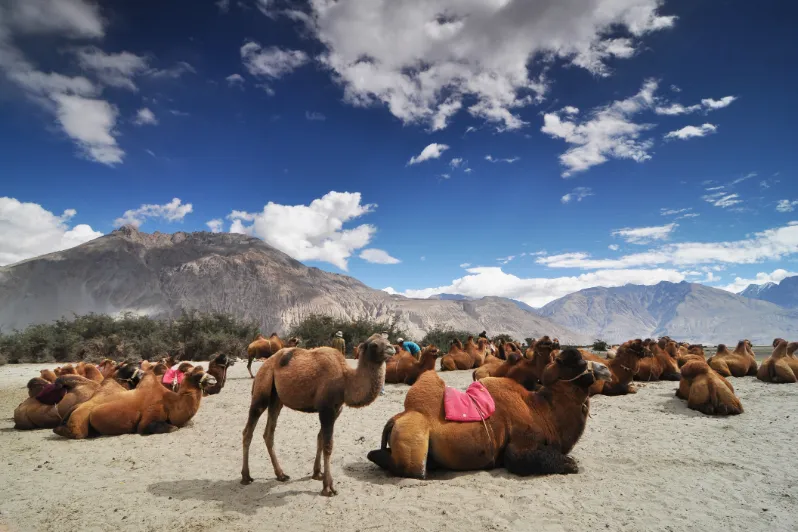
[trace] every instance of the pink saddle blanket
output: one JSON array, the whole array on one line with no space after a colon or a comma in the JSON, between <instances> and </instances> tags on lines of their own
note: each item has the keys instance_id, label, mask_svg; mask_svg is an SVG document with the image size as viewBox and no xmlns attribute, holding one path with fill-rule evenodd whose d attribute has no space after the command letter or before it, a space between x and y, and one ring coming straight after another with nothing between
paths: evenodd
<instances>
[{"instance_id":1,"label":"pink saddle blanket","mask_svg":"<svg viewBox=\"0 0 798 532\"><path fill-rule=\"evenodd\" d=\"M175 386L175 380L177 381L177 385L181 384L185 376L184 374L177 369L178 364L166 371L162 379L163 383L171 386Z\"/></svg>"},{"instance_id":2,"label":"pink saddle blanket","mask_svg":"<svg viewBox=\"0 0 798 532\"><path fill-rule=\"evenodd\" d=\"M60 402L67 393L67 389L54 383L50 383L42 389L40 393L35 396L36 400L44 404L50 405L54 405Z\"/></svg>"},{"instance_id":3,"label":"pink saddle blanket","mask_svg":"<svg viewBox=\"0 0 798 532\"><path fill-rule=\"evenodd\" d=\"M449 421L464 422L480 421L484 419L488 419L495 411L495 401L483 384L477 381L470 384L466 391L462 392L452 387L446 387L444 397L445 419Z\"/></svg>"}]
</instances>

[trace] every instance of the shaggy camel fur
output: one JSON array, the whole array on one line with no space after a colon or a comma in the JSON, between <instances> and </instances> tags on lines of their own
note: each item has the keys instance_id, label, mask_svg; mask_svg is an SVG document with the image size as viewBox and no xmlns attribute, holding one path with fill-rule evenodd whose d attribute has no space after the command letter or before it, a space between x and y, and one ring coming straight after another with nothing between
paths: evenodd
<instances>
[{"instance_id":1,"label":"shaggy camel fur","mask_svg":"<svg viewBox=\"0 0 798 532\"><path fill-rule=\"evenodd\" d=\"M757 375L757 364L748 340L740 340L733 352L729 352L727 346L723 344L718 345L716 354L708 359L708 364L723 377L728 377L732 376L736 377L751 376Z\"/></svg>"},{"instance_id":2,"label":"shaggy camel fur","mask_svg":"<svg viewBox=\"0 0 798 532\"><path fill-rule=\"evenodd\" d=\"M40 370L40 377L50 383L55 382L57 376L54 371L53 371L49 369L43 369L45 370Z\"/></svg>"},{"instance_id":3,"label":"shaggy camel fur","mask_svg":"<svg viewBox=\"0 0 798 532\"><path fill-rule=\"evenodd\" d=\"M798 376L798 359L794 354L798 349L798 342L790 342L787 347L787 355L786 359L787 363L793 371L797 378Z\"/></svg>"},{"instance_id":4,"label":"shaggy camel fur","mask_svg":"<svg viewBox=\"0 0 798 532\"><path fill-rule=\"evenodd\" d=\"M386 362L385 383L400 383L412 385L424 371L434 371L436 362L439 355L439 350L433 344L423 349L417 361L413 355L408 352L404 351L399 354L394 356Z\"/></svg>"},{"instance_id":5,"label":"shaggy camel fur","mask_svg":"<svg viewBox=\"0 0 798 532\"><path fill-rule=\"evenodd\" d=\"M117 364L113 360L105 359L97 366L102 375L105 380L116 370Z\"/></svg>"},{"instance_id":6,"label":"shaggy camel fur","mask_svg":"<svg viewBox=\"0 0 798 532\"><path fill-rule=\"evenodd\" d=\"M535 342L534 350L531 358L525 358L521 355L520 350L509 353L505 362L492 368L489 376L510 378L530 390L535 390L544 370L556 354L557 345L548 336L544 336ZM474 380L479 380L484 373L475 371L473 376Z\"/></svg>"},{"instance_id":7,"label":"shaggy camel fur","mask_svg":"<svg viewBox=\"0 0 798 532\"><path fill-rule=\"evenodd\" d=\"M771 356L766 359L759 368L756 375L759 380L772 383L793 383L798 382L798 377L791 367L790 362L791 355L798 347L798 342L794 342L790 344L784 339L778 338L773 341L774 349Z\"/></svg>"},{"instance_id":8,"label":"shaggy camel fur","mask_svg":"<svg viewBox=\"0 0 798 532\"><path fill-rule=\"evenodd\" d=\"M473 368L477 368L483 365L485 358L492 353L488 345L489 343L486 338L479 338L478 343L475 343L473 337L469 336L466 343L465 348L466 353L473 359Z\"/></svg>"},{"instance_id":9,"label":"shaggy camel fur","mask_svg":"<svg viewBox=\"0 0 798 532\"><path fill-rule=\"evenodd\" d=\"M77 366L76 370L78 375L82 375L86 378L98 383L102 382L104 378L100 370L93 364L87 364L81 361Z\"/></svg>"},{"instance_id":10,"label":"shaggy camel fur","mask_svg":"<svg viewBox=\"0 0 798 532\"><path fill-rule=\"evenodd\" d=\"M585 361L576 349L565 349L543 372L543 390L532 393L514 381L502 378L486 378L481 381L495 401L495 412L490 418L480 422L452 422L445 419L443 402L445 382L434 372L426 372L408 392L404 405L405 410L388 421L383 431L381 448L368 453L369 460L398 476L425 479L428 468L436 466L452 470L470 470L489 469L503 465L509 472L519 475L544 474L565 474L578 472L577 464L568 454L582 435L589 412L588 389L596 380L610 378L610 373L606 366L597 362Z\"/></svg>"},{"instance_id":11,"label":"shaggy camel fur","mask_svg":"<svg viewBox=\"0 0 798 532\"><path fill-rule=\"evenodd\" d=\"M657 342L647 339L646 343L653 356L640 359L639 368L633 379L640 381L649 381L666 380L677 381L681 378L677 362L675 358L675 349L672 354L665 350L671 339L663 337Z\"/></svg>"},{"instance_id":12,"label":"shaggy camel fur","mask_svg":"<svg viewBox=\"0 0 798 532\"><path fill-rule=\"evenodd\" d=\"M686 344L680 344L677 349L677 363L680 368L690 361L697 361L706 362L706 357L702 346L697 344L690 345Z\"/></svg>"},{"instance_id":13,"label":"shaggy camel fur","mask_svg":"<svg viewBox=\"0 0 798 532\"><path fill-rule=\"evenodd\" d=\"M612 376L611 380L596 382L590 389L590 395L600 394L610 396L624 395L638 392L632 384L635 375L638 371L642 359L653 356L651 352L643 343L642 339L636 339L624 343L615 350L616 356L611 359L602 359L592 354L582 352L585 359L607 364Z\"/></svg>"},{"instance_id":14,"label":"shaggy camel fur","mask_svg":"<svg viewBox=\"0 0 798 532\"><path fill-rule=\"evenodd\" d=\"M495 372L504 364L506 360L511 359L513 364L519 361L524 356L520 348L517 344L510 342L499 342L497 355L488 354L485 358L482 366L474 370L471 377L474 381L491 376L495 376Z\"/></svg>"},{"instance_id":15,"label":"shaggy camel fur","mask_svg":"<svg viewBox=\"0 0 798 532\"><path fill-rule=\"evenodd\" d=\"M274 436L277 420L283 405L298 411L310 413L318 412L321 426L317 439L317 451L313 471L313 479L323 480L322 496L332 496L337 494L333 486L330 462L333 445L334 424L344 405L352 407L365 407L375 400L384 384L385 362L396 351L381 334L375 334L360 346L357 368L353 370L339 351L326 347L307 350L299 348L288 348L280 351L261 366L253 384L252 396L248 420L243 432L243 447L242 484L248 484L253 481L249 468L249 450L255 427L262 413L268 408L268 415L264 438L277 480L282 482L289 479L280 466L274 450ZM320 473L322 451L324 455L324 474ZM421 375L436 373L428 371Z\"/></svg>"},{"instance_id":16,"label":"shaggy camel fur","mask_svg":"<svg viewBox=\"0 0 798 532\"><path fill-rule=\"evenodd\" d=\"M251 377L254 378L251 368L253 360L257 358L265 358L267 359L284 347L293 347L298 345L298 338L290 338L287 343L283 342L276 333L272 333L269 338L264 338L261 334L248 346L247 350L248 358L247 369Z\"/></svg>"},{"instance_id":17,"label":"shaggy camel fur","mask_svg":"<svg viewBox=\"0 0 798 532\"><path fill-rule=\"evenodd\" d=\"M78 375L65 375L57 378L55 382L51 384L51 392L57 402L49 403L44 402L35 396L39 393L32 394L32 387L37 388L43 379L36 378L29 381L28 386L30 397L18 406L14 413L15 429L30 429L53 428L57 427L63 418L76 406L89 400L99 388L99 383Z\"/></svg>"},{"instance_id":18,"label":"shaggy camel fur","mask_svg":"<svg viewBox=\"0 0 798 532\"><path fill-rule=\"evenodd\" d=\"M688 401L688 408L699 411L707 415L735 415L743 413L743 407L735 394L733 386L713 369L704 360L692 360L685 363L681 370L680 384L675 396Z\"/></svg>"},{"instance_id":19,"label":"shaggy camel fur","mask_svg":"<svg viewBox=\"0 0 798 532\"><path fill-rule=\"evenodd\" d=\"M172 432L185 425L198 411L205 386L212 386L217 382L213 376L205 372L201 366L197 366L186 376L176 393L162 387L154 374L147 372L135 389L112 395L108 401L93 406L88 415L88 427L99 435L117 435L135 433L142 435ZM56 432L67 437L80 438L80 434L67 435Z\"/></svg>"},{"instance_id":20,"label":"shaggy camel fur","mask_svg":"<svg viewBox=\"0 0 798 532\"><path fill-rule=\"evenodd\" d=\"M447 371L471 369L474 367L474 359L464 350L463 345L460 340L456 338L452 340L449 351L441 359L441 371Z\"/></svg>"},{"instance_id":21,"label":"shaggy camel fur","mask_svg":"<svg viewBox=\"0 0 798 532\"><path fill-rule=\"evenodd\" d=\"M215 384L206 386L204 391L206 395L214 395L220 393L225 384L227 371L230 366L233 365L232 360L225 354L219 354L210 359L207 373L211 375L215 378L216 382Z\"/></svg>"}]
</instances>

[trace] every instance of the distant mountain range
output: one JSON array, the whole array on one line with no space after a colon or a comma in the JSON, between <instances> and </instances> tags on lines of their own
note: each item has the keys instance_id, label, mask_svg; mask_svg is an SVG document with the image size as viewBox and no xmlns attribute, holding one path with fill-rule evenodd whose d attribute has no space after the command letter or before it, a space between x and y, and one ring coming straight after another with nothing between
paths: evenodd
<instances>
[{"instance_id":1,"label":"distant mountain range","mask_svg":"<svg viewBox=\"0 0 798 532\"><path fill-rule=\"evenodd\" d=\"M615 288L596 287L570 294L552 302L539 309L540 314L570 329L577 330L592 337L616 342L635 337L655 337L668 335L679 340L712 343L733 343L742 338L747 338L756 344L769 344L774 337L798 338L798 311L699 284L662 282L652 286L627 285Z\"/></svg>"},{"instance_id":2,"label":"distant mountain range","mask_svg":"<svg viewBox=\"0 0 798 532\"><path fill-rule=\"evenodd\" d=\"M517 338L548 334L570 343L586 343L589 338L522 309L513 301L501 298L421 300L395 296L370 288L353 278L306 266L258 239L238 234L200 232L196 233L148 234L128 226L80 246L0 268L0 328L4 331L50 321L66 316L91 312L112 314L131 312L159 317L176 315L183 309L218 311L257 321L265 333L286 331L293 323L314 312L350 319L368 318L380 321L394 319L414 338L420 340L428 330L439 327L478 332L485 330L491 335L506 332Z\"/></svg>"},{"instance_id":3,"label":"distant mountain range","mask_svg":"<svg viewBox=\"0 0 798 532\"><path fill-rule=\"evenodd\" d=\"M751 284L739 294L743 296L770 302L788 308L798 308L798 276L784 278L779 284L770 282L759 285Z\"/></svg>"}]
</instances>

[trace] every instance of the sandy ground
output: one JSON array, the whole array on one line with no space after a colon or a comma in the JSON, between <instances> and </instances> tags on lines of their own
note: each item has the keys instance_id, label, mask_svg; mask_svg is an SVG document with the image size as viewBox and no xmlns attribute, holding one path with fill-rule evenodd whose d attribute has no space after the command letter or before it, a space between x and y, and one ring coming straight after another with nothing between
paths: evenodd
<instances>
[{"instance_id":1,"label":"sandy ground","mask_svg":"<svg viewBox=\"0 0 798 532\"><path fill-rule=\"evenodd\" d=\"M204 399L200 411L189 426L172 434L143 437L134 435L79 441L64 440L47 431L14 431L10 415L25 395L24 383L38 372L39 364L0 367L0 529L19 530L321 530L534 530L549 531L574 530L683 531L710 530L795 530L798 511L798 469L793 462L798 421L798 386L764 384L753 378L733 379L746 412L738 417L710 418L692 411L674 396L675 382L649 383L635 396L593 398L587 430L573 453L581 468L578 475L526 478L513 477L503 470L437 474L425 481L392 478L366 460L366 452L378 446L384 421L401 409L407 387L387 385L387 394L365 409L345 409L336 426L333 472L339 496L330 500L319 495L322 483L310 479L318 429L317 416L282 410L275 446L291 482L276 483L263 441L256 435L252 449L253 485L240 486L241 435L247 412L251 382L243 365L232 367L227 385L220 395ZM470 372L443 373L447 383L462 389L471 381Z\"/></svg>"}]
</instances>

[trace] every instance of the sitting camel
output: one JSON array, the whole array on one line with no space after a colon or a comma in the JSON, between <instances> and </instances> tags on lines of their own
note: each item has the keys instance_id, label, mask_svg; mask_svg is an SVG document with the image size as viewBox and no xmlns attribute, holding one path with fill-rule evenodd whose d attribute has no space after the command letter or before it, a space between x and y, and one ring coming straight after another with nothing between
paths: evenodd
<instances>
[{"instance_id":1,"label":"sitting camel","mask_svg":"<svg viewBox=\"0 0 798 532\"><path fill-rule=\"evenodd\" d=\"M441 358L441 371L465 370L474 368L475 359L463 349L463 344L456 338L452 340L450 347L449 352Z\"/></svg>"},{"instance_id":2,"label":"sitting camel","mask_svg":"<svg viewBox=\"0 0 798 532\"><path fill-rule=\"evenodd\" d=\"M97 367L104 379L106 379L116 370L117 364L113 360L109 359L104 359Z\"/></svg>"},{"instance_id":3,"label":"sitting camel","mask_svg":"<svg viewBox=\"0 0 798 532\"><path fill-rule=\"evenodd\" d=\"M709 358L708 364L723 377L728 377L732 376L736 377L753 376L757 375L757 364L754 356L752 352L749 348L751 343L747 340L740 340L733 352L729 352L726 344L719 344L715 355Z\"/></svg>"},{"instance_id":4,"label":"sitting camel","mask_svg":"<svg viewBox=\"0 0 798 532\"><path fill-rule=\"evenodd\" d=\"M47 382L52 383L57 379L57 376L53 370L47 369L43 369L45 370L40 370L40 378L47 381ZM29 385L31 381L29 381Z\"/></svg>"},{"instance_id":5,"label":"sitting camel","mask_svg":"<svg viewBox=\"0 0 798 532\"><path fill-rule=\"evenodd\" d=\"M610 396L624 395L637 392L636 388L631 384L638 370L642 359L653 356L650 350L646 347L641 339L627 341L615 349L616 355L611 359L602 359L595 355L583 352L583 358L597 362L606 363L612 375L611 380L597 381L590 389L590 395L600 394Z\"/></svg>"},{"instance_id":6,"label":"sitting camel","mask_svg":"<svg viewBox=\"0 0 798 532\"><path fill-rule=\"evenodd\" d=\"M437 466L452 470L473 470L488 469L503 465L509 472L519 475L544 474L565 474L578 472L577 464L568 454L582 435L589 412L589 388L597 380L610 378L610 373L605 365L583 359L578 350L570 348L559 353L543 374L543 390L532 393L514 381L502 378L487 378L480 381L495 402L495 412L483 421L455 422L446 420L443 404L446 385L435 372L425 372L408 392L404 405L404 411L388 420L383 431L381 448L368 453L369 460L398 476L425 479L428 467Z\"/></svg>"},{"instance_id":7,"label":"sitting camel","mask_svg":"<svg viewBox=\"0 0 798 532\"><path fill-rule=\"evenodd\" d=\"M210 359L207 373L211 375L215 378L216 382L215 384L206 386L204 390L205 395L214 395L220 393L226 381L226 376L228 368L233 364L232 360L225 354L218 354Z\"/></svg>"},{"instance_id":8,"label":"sitting camel","mask_svg":"<svg viewBox=\"0 0 798 532\"><path fill-rule=\"evenodd\" d=\"M77 371L78 375L82 375L86 378L98 383L102 382L104 378L101 372L98 367L93 364L87 364L83 362L80 362L77 367Z\"/></svg>"},{"instance_id":9,"label":"sitting camel","mask_svg":"<svg viewBox=\"0 0 798 532\"><path fill-rule=\"evenodd\" d=\"M251 377L254 378L251 368L253 360L257 358L265 358L267 359L284 347L292 347L298 345L298 339L292 337L285 345L276 333L272 333L269 338L264 338L261 334L248 346L247 350L248 358L247 369Z\"/></svg>"},{"instance_id":10,"label":"sitting camel","mask_svg":"<svg viewBox=\"0 0 798 532\"><path fill-rule=\"evenodd\" d=\"M640 381L649 381L666 380L677 381L681 378L677 362L675 358L675 350L672 354L665 350L671 339L664 337L657 341L648 339L644 342L653 355L640 360L639 367L634 379Z\"/></svg>"},{"instance_id":11,"label":"sitting camel","mask_svg":"<svg viewBox=\"0 0 798 532\"><path fill-rule=\"evenodd\" d=\"M735 394L733 386L713 369L704 360L692 360L685 363L681 370L680 384L675 396L688 401L688 408L699 411L707 415L736 415L744 412L741 403Z\"/></svg>"},{"instance_id":12,"label":"sitting camel","mask_svg":"<svg viewBox=\"0 0 798 532\"><path fill-rule=\"evenodd\" d=\"M423 349L417 361L413 355L408 352L404 351L399 354L392 357L386 363L385 383L400 383L412 385L424 371L434 371L437 358L439 355L439 350L433 344Z\"/></svg>"},{"instance_id":13,"label":"sitting camel","mask_svg":"<svg viewBox=\"0 0 798 532\"><path fill-rule=\"evenodd\" d=\"M495 373L507 360L512 359L513 364L519 361L524 356L517 344L510 342L499 342L497 355L495 356L489 353L485 358L483 365L474 370L471 377L475 381L491 376L495 376Z\"/></svg>"},{"instance_id":14,"label":"sitting camel","mask_svg":"<svg viewBox=\"0 0 798 532\"><path fill-rule=\"evenodd\" d=\"M789 343L785 340L777 337L773 343L774 349L770 357L765 360L759 368L756 375L759 380L772 383L793 383L798 382L798 377L791 367L790 360L791 356L798 348L798 342Z\"/></svg>"},{"instance_id":15,"label":"sitting camel","mask_svg":"<svg viewBox=\"0 0 798 532\"><path fill-rule=\"evenodd\" d=\"M93 406L88 413L88 425L90 430L100 435L117 435L135 433L142 435L172 432L188 423L198 411L205 386L214 386L216 381L213 376L205 372L201 366L195 366L184 379L178 391L174 392L164 388L154 374L147 372L135 389L112 395L108 401ZM85 435L56 431L59 435L79 439Z\"/></svg>"},{"instance_id":16,"label":"sitting camel","mask_svg":"<svg viewBox=\"0 0 798 532\"><path fill-rule=\"evenodd\" d=\"M798 342L790 342L787 347L787 355L786 359L787 363L793 371L797 378L798 376L798 357L796 357L794 353L798 350Z\"/></svg>"},{"instance_id":17,"label":"sitting camel","mask_svg":"<svg viewBox=\"0 0 798 532\"><path fill-rule=\"evenodd\" d=\"M14 410L15 429L30 429L53 428L57 427L61 421L76 405L86 402L92 397L99 387L99 383L78 375L68 374L57 378L54 383L47 383L43 379L35 378L28 382L29 397Z\"/></svg>"},{"instance_id":18,"label":"sitting camel","mask_svg":"<svg viewBox=\"0 0 798 532\"><path fill-rule=\"evenodd\" d=\"M332 496L337 494L333 486L330 462L333 445L334 424L344 405L352 407L364 407L372 403L378 396L384 384L385 362L396 351L382 334L375 334L360 346L357 368L352 369L338 350L327 347L311 349L291 348L282 350L265 362L258 371L253 387L248 420L243 432L243 448L242 485L253 482L249 468L249 449L256 424L264 411L268 408L268 417L264 437L277 480L283 482L289 479L280 466L274 450L274 436L277 420L283 405L295 410L309 413L318 412L321 425L317 438L317 450L312 479L323 480L322 496ZM324 455L324 474L320 473L322 450ZM436 374L433 370L421 375Z\"/></svg>"},{"instance_id":19,"label":"sitting camel","mask_svg":"<svg viewBox=\"0 0 798 532\"><path fill-rule=\"evenodd\" d=\"M706 357L704 351L703 346L699 344L694 344L690 345L686 344L680 344L677 348L677 363L680 368L690 361L699 361L706 362Z\"/></svg>"},{"instance_id":20,"label":"sitting camel","mask_svg":"<svg viewBox=\"0 0 798 532\"><path fill-rule=\"evenodd\" d=\"M510 359L495 371L494 376L499 377L505 377L514 380L529 390L535 390L537 387L546 368L552 361L556 355L560 345L551 340L549 336L544 336L536 341L532 358L524 358L513 364ZM511 355L511 359L515 359L515 355Z\"/></svg>"},{"instance_id":21,"label":"sitting camel","mask_svg":"<svg viewBox=\"0 0 798 532\"><path fill-rule=\"evenodd\" d=\"M466 343L465 348L466 353L473 359L473 366L471 367L477 368L483 365L485 359L489 354L492 356L491 351L489 347L487 338L479 338L478 343L475 343L473 337L469 336Z\"/></svg>"}]
</instances>

